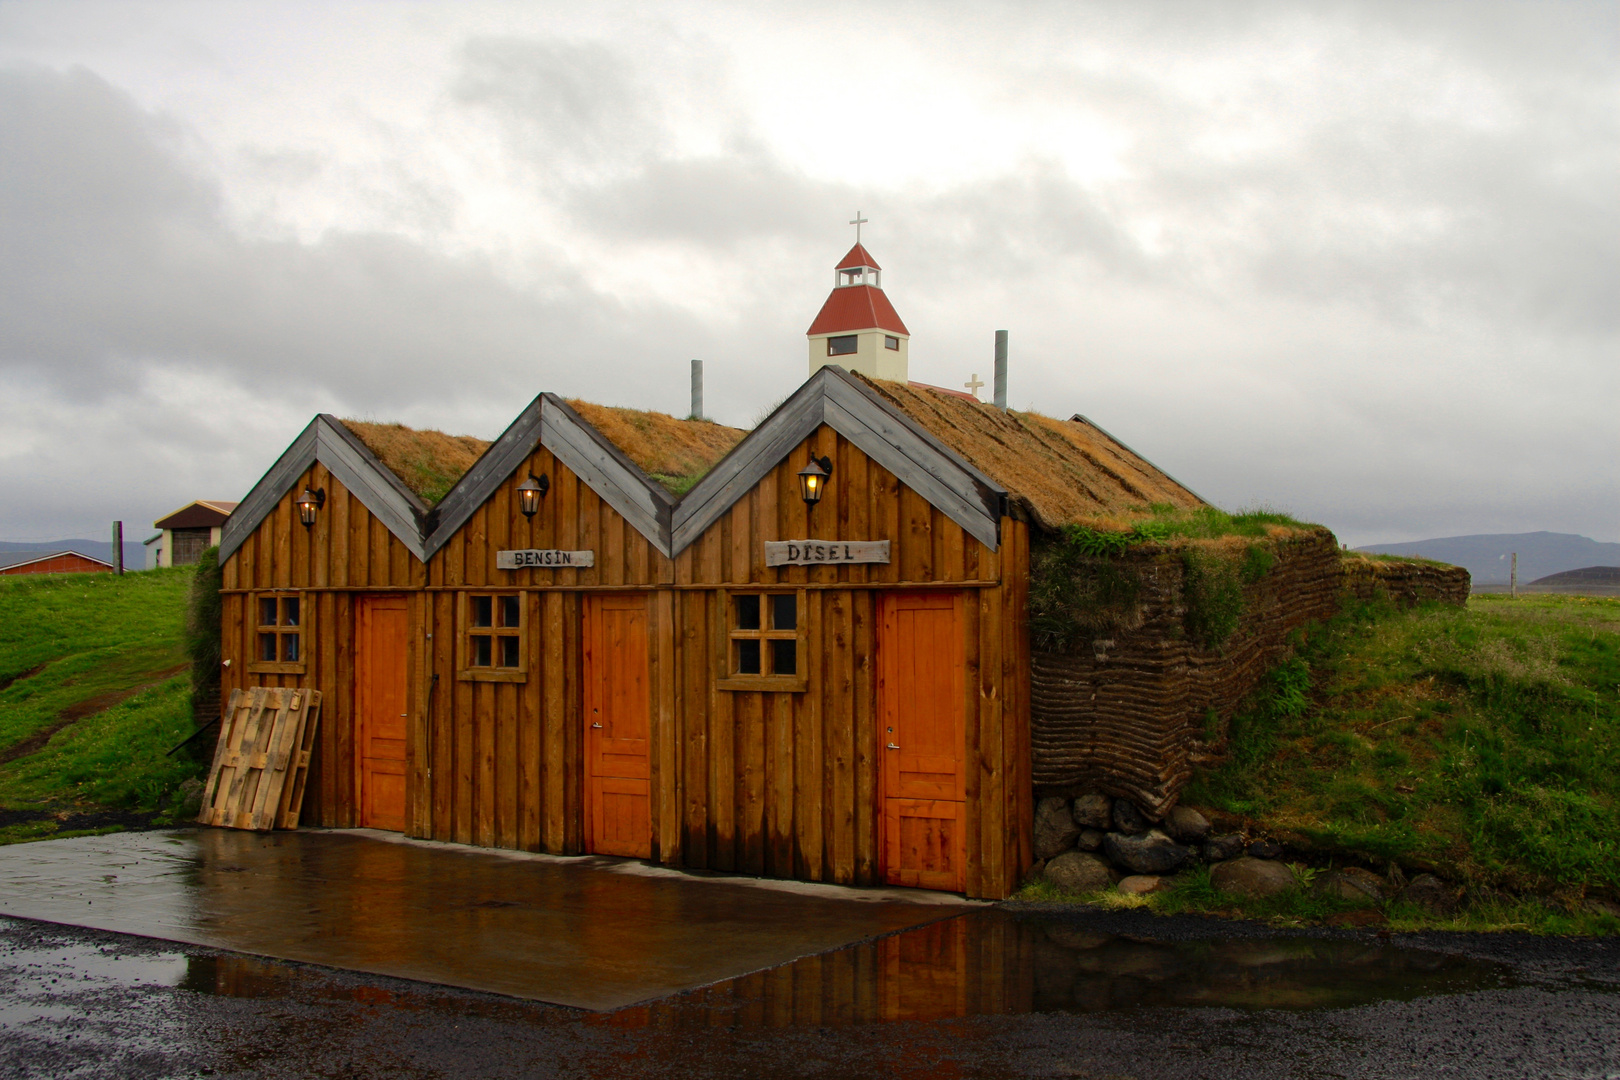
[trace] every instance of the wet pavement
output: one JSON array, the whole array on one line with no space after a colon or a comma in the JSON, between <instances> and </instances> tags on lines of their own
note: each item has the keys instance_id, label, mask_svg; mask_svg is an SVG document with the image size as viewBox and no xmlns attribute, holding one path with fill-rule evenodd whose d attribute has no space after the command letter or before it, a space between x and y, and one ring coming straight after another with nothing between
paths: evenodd
<instances>
[{"instance_id":1,"label":"wet pavement","mask_svg":"<svg viewBox=\"0 0 1620 1080\"><path fill-rule=\"evenodd\" d=\"M851 890L678 873L619 859L564 859L386 839L374 834L313 831L262 834L222 829L186 829L77 838L0 847L0 913L289 960L302 961L597 1010L622 1008L940 919L966 908L959 899L894 890Z\"/></svg>"},{"instance_id":2,"label":"wet pavement","mask_svg":"<svg viewBox=\"0 0 1620 1080\"><path fill-rule=\"evenodd\" d=\"M0 1077L711 1077L1070 1077L1074 1078L1495 1077L1620 1078L1620 941L1420 934L1391 939L1363 931L1284 932L1254 924L1120 912L898 903L875 890L867 902L642 871L490 857L490 866L424 894L455 899L412 909L454 927L461 948L484 949L460 963L571 972L585 984L622 978L615 966L663 939L683 958L669 973L732 968L720 981L608 1011L590 1011L338 967L360 951L450 950L421 934L367 936L365 926L402 908L358 905L339 922L323 908L318 925L354 929L358 941L331 940L315 964L21 919L0 919ZM0 849L0 893L49 893L60 908L101 906L117 881L146 883L126 895L122 918L252 937L245 896L284 858L301 867L279 909L295 916L342 867L360 867L348 895L390 894L389 876L421 873L410 844L217 846L200 832L188 857L176 836L153 832L115 849L154 865L107 882L83 872L55 891L14 885L11 870L56 859L73 840ZM758 906L807 925L776 928L807 952L758 970L732 960L719 916ZM479 921L525 910L468 886L488 872L509 894L523 866L580 870L549 895L574 913L561 922ZM584 932L595 902L671 883L687 892L647 892L665 906L646 931L633 904L618 919L619 939L571 943L555 935ZM867 928L912 907L922 923L815 952L814 939ZM197 897L200 880L225 897L186 910L175 895ZM553 937L517 940L521 928L546 927ZM744 921L741 943L771 938ZM478 945L474 933L491 933L506 951ZM865 913L816 915L825 904ZM567 966L548 959L551 950L572 951ZM673 912L696 922L684 938ZM317 950L323 940L297 936L301 949Z\"/></svg>"},{"instance_id":3,"label":"wet pavement","mask_svg":"<svg viewBox=\"0 0 1620 1080\"><path fill-rule=\"evenodd\" d=\"M1620 956L1610 943L1463 938L1400 945L1354 934L1277 936L1274 931L1128 913L1060 918L981 910L651 1003L603 1013L69 927L0 918L0 1074L9 1077L803 1077L904 1079L930 1077L1215 1078L1330 1077L1620 1077Z\"/></svg>"}]
</instances>

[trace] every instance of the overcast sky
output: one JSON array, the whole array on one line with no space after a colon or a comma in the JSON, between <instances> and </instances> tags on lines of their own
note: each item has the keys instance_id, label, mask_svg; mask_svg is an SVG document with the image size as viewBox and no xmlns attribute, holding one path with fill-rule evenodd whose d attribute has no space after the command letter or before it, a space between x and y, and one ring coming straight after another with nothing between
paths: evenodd
<instances>
[{"instance_id":1,"label":"overcast sky","mask_svg":"<svg viewBox=\"0 0 1620 1080\"><path fill-rule=\"evenodd\" d=\"M1225 508L1268 505L1329 525L1351 545L1467 533L1555 530L1620 541L1620 3L1090 4L207 3L0 3L0 541L102 536L115 517L138 539L154 518L194 498L241 498L316 411L494 437L538 391L684 414L690 357L705 359L709 413L746 427L806 377L805 330L825 297L858 208L889 294L911 331L912 378L953 387L990 370L994 329L1012 331L1011 404L1092 419Z\"/></svg>"}]
</instances>

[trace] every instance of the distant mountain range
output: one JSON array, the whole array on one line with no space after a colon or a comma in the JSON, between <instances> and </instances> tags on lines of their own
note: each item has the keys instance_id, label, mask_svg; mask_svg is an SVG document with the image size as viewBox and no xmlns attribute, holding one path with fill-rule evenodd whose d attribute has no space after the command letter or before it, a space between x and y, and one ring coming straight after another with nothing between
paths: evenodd
<instances>
[{"instance_id":1,"label":"distant mountain range","mask_svg":"<svg viewBox=\"0 0 1620 1080\"><path fill-rule=\"evenodd\" d=\"M1490 534L1439 538L1407 543L1369 545L1355 549L1364 552L1424 557L1461 566L1469 571L1475 585L1505 584L1509 581L1511 554L1518 553L1518 580L1521 585L1564 571L1601 566L1620 566L1620 543L1598 542L1583 536L1542 531L1522 534Z\"/></svg>"},{"instance_id":2,"label":"distant mountain range","mask_svg":"<svg viewBox=\"0 0 1620 1080\"><path fill-rule=\"evenodd\" d=\"M29 551L51 552L70 550L108 562L112 562L112 544L110 540L67 539L63 540L32 542L0 542L0 552ZM145 548L141 542L126 539L123 544L126 569L140 570L145 568Z\"/></svg>"}]
</instances>

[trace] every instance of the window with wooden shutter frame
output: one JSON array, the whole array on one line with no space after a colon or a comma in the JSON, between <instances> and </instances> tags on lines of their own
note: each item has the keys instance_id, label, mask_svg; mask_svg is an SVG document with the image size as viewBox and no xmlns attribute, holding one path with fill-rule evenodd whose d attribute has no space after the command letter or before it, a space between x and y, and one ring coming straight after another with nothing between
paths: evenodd
<instances>
[{"instance_id":1,"label":"window with wooden shutter frame","mask_svg":"<svg viewBox=\"0 0 1620 1080\"><path fill-rule=\"evenodd\" d=\"M250 608L248 614L253 628L247 671L254 673L277 674L304 674L306 670L306 643L314 638L306 633L312 612L302 593L287 591L254 593L249 596Z\"/></svg>"},{"instance_id":2,"label":"window with wooden shutter frame","mask_svg":"<svg viewBox=\"0 0 1620 1080\"><path fill-rule=\"evenodd\" d=\"M802 692L808 688L808 636L806 622L806 590L720 591L722 610L717 687L724 690Z\"/></svg>"},{"instance_id":3,"label":"window with wooden shutter frame","mask_svg":"<svg viewBox=\"0 0 1620 1080\"><path fill-rule=\"evenodd\" d=\"M458 594L458 679L463 681L524 682L527 678L528 596L520 592L473 592Z\"/></svg>"}]
</instances>

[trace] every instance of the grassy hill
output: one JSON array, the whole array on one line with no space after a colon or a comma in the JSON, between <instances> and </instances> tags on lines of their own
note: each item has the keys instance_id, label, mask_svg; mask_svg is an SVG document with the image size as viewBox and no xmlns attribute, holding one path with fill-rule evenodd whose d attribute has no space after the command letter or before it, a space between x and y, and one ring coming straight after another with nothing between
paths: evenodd
<instances>
[{"instance_id":1,"label":"grassy hill","mask_svg":"<svg viewBox=\"0 0 1620 1080\"><path fill-rule=\"evenodd\" d=\"M1465 609L1430 605L1403 611L1387 605L1357 604L1302 636L1295 657L1273 671L1234 717L1226 759L1196 776L1180 799L1216 822L1217 831L1241 831L1279 843L1303 888L1263 900L1247 901L1213 890L1206 867L1183 872L1168 892L1138 899L1099 894L1099 902L1267 918L1285 923L1313 922L1347 913L1355 904L1323 898L1307 886L1331 867L1362 867L1393 876L1433 873L1466 890L1464 904L1453 916L1439 916L1393 902L1381 914L1392 928L1521 929L1559 933L1614 933L1620 922L1601 908L1620 900L1620 599L1541 595L1531 597L1474 596ZM1028 899L1055 899L1041 882L1024 890Z\"/></svg>"},{"instance_id":2,"label":"grassy hill","mask_svg":"<svg viewBox=\"0 0 1620 1080\"><path fill-rule=\"evenodd\" d=\"M184 650L183 621L192 570L177 569L116 576L109 574L24 575L0 578L0 842L110 828L149 820L170 810L179 784L202 771L193 757L165 753L192 731L189 666Z\"/></svg>"}]
</instances>

